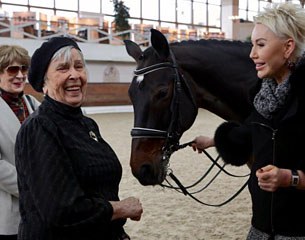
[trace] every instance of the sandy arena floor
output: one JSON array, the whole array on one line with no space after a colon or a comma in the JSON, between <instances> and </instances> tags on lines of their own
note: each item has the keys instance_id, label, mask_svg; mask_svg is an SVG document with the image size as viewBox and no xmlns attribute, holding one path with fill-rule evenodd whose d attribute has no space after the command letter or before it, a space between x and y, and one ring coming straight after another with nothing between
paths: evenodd
<instances>
[{"instance_id":1,"label":"sandy arena floor","mask_svg":"<svg viewBox=\"0 0 305 240\"><path fill-rule=\"evenodd\" d=\"M125 226L126 232L131 236L132 240L226 240L238 239L241 240L245 239L250 226L251 216L251 206L250 197L247 188L235 199L228 204L221 207L214 207L204 206L196 202L189 197L170 189L164 189L159 186L143 186L132 176L129 165L130 147L131 143L130 130L133 125L133 113L90 114L98 123L103 137L110 144L117 154L123 167L123 175L120 190L120 197L123 198L130 196L140 197L144 210L140 223L128 220ZM190 184L202 176L211 164L207 157L201 154L196 153L189 147L174 154L171 158L171 167L176 175L184 185ZM233 178L222 173L216 178L218 179L204 191L196 196L202 201L213 204L219 203L224 201L232 195L243 185L247 178ZM200 110L197 118L192 128L183 135L181 143L188 142L198 135L207 135L212 136L216 128L223 120L216 116L204 110ZM236 174L247 174L249 171L247 167L236 168L227 166L226 169ZM209 149L208 152L215 157L216 153L214 149ZM209 176L213 176L217 172L216 168ZM206 184L210 178L204 181Z\"/></svg>"}]
</instances>

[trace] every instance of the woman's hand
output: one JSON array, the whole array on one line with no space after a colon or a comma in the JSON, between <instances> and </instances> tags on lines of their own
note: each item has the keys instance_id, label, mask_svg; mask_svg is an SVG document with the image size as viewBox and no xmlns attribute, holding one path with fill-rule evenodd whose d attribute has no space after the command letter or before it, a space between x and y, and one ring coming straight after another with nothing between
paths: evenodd
<instances>
[{"instance_id":1,"label":"woman's hand","mask_svg":"<svg viewBox=\"0 0 305 240\"><path fill-rule=\"evenodd\" d=\"M113 208L113 213L112 220L120 218L130 218L131 220L138 221L141 219L141 216L143 212L143 210L141 202L137 198L133 197L129 197L120 201L110 201L111 204Z\"/></svg>"},{"instance_id":2,"label":"woman's hand","mask_svg":"<svg viewBox=\"0 0 305 240\"><path fill-rule=\"evenodd\" d=\"M261 168L256 171L256 175L258 179L258 184L261 189L267 191L272 192L276 191L279 187L288 187L290 186L291 176L291 170L287 169L282 169L277 167L273 165L268 165L262 168Z\"/></svg>"},{"instance_id":3,"label":"woman's hand","mask_svg":"<svg viewBox=\"0 0 305 240\"><path fill-rule=\"evenodd\" d=\"M215 139L205 136L197 136L193 141L193 143L191 145L194 151L198 151L198 153L202 153L203 150L207 148L211 147L215 145L214 140Z\"/></svg>"}]
</instances>

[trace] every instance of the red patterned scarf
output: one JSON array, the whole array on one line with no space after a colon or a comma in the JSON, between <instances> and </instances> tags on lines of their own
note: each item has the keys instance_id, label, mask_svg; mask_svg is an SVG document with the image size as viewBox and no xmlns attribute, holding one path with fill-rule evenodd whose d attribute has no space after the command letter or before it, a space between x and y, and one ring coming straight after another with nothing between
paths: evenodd
<instances>
[{"instance_id":1,"label":"red patterned scarf","mask_svg":"<svg viewBox=\"0 0 305 240\"><path fill-rule=\"evenodd\" d=\"M9 106L15 114L21 123L29 116L29 112L25 102L23 98L22 99L23 93L23 92L16 96L1 89L0 90L0 95L3 99Z\"/></svg>"}]
</instances>

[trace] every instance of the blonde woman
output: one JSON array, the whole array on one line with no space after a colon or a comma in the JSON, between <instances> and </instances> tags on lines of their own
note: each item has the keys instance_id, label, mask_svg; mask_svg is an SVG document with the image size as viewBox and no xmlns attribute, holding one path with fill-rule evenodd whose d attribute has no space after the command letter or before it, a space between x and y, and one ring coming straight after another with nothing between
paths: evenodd
<instances>
[{"instance_id":1,"label":"blonde woman","mask_svg":"<svg viewBox=\"0 0 305 240\"><path fill-rule=\"evenodd\" d=\"M203 136L197 137L193 146L194 150L201 150L214 145L226 163L238 166L245 164L252 156L254 160L251 169L251 176L248 184L252 201L252 226L248 235L247 240L261 239L296 240L305 239L305 157L304 150L305 124L305 58L304 54L305 32L305 10L299 6L288 3L271 5L256 17L251 39L253 46L249 57L254 61L258 76L262 81L260 89L253 98L253 111L244 124L229 122L224 123L217 128L214 138Z\"/></svg>"}]
</instances>

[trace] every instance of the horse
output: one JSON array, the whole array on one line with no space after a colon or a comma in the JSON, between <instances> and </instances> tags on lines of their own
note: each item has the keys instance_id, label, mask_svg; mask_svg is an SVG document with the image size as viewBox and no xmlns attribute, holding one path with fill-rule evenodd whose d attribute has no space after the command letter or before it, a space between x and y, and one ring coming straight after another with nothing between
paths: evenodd
<instances>
[{"instance_id":1,"label":"horse","mask_svg":"<svg viewBox=\"0 0 305 240\"><path fill-rule=\"evenodd\" d=\"M259 87L259 82L253 61L249 57L252 45L248 42L223 40L208 40L186 41L169 44L165 36L157 30L151 28L151 46L142 51L139 45L130 40L124 40L127 53L136 61L137 66L129 88L128 93L134 109L134 126L131 132L132 137L130 163L132 173L143 186L161 184L166 178L170 155L179 149L179 141L184 132L188 130L195 121L199 108L205 109L226 120L231 120L241 122L247 117L251 110L253 92Z\"/></svg>"}]
</instances>

